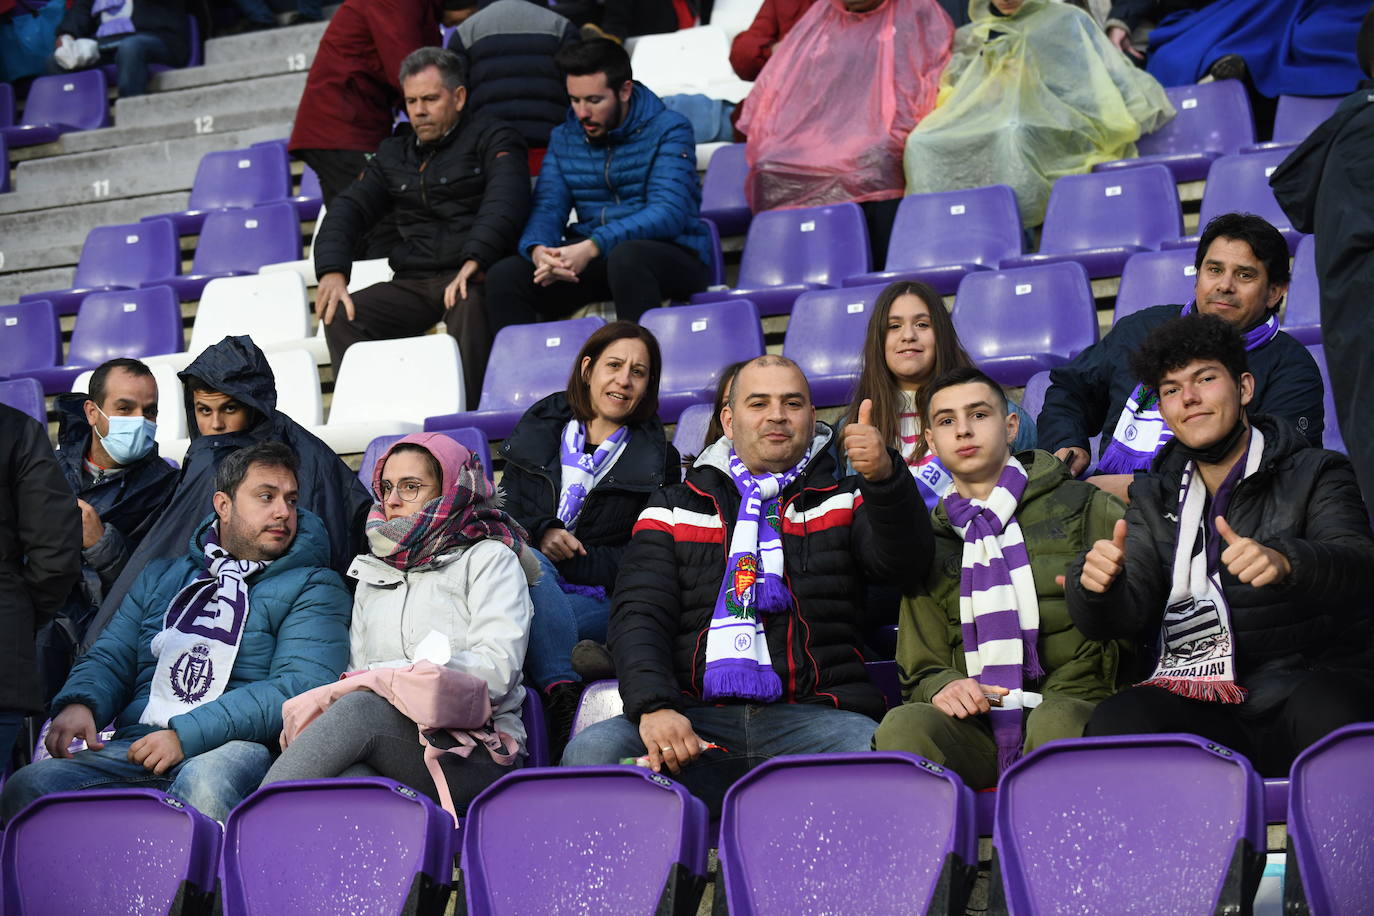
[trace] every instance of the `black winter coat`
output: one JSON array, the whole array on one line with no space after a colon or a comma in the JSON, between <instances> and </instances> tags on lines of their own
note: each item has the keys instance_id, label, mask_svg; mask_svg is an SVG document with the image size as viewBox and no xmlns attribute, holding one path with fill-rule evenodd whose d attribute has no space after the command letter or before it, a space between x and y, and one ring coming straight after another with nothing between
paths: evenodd
<instances>
[{"instance_id":1,"label":"black winter coat","mask_svg":"<svg viewBox=\"0 0 1374 916\"><path fill-rule=\"evenodd\" d=\"M833 454L821 443L807 469L782 493L782 535L786 580L795 601L794 612L769 615L764 622L769 654L783 685L783 702L814 703L881 718L886 703L868 678L861 652L860 610L868 580L897 585L909 592L925 579L933 551L933 531L913 479L896 452L889 449L896 470L890 479L874 484L855 476L839 479ZM715 444L702 453L684 482L655 494L641 516L625 554L612 605L608 634L626 714L634 722L643 714L665 708L679 709L702 702L706 636L725 572L728 546L738 516L740 496L725 467L725 448ZM828 426L817 423L818 439L833 436Z\"/></svg>"},{"instance_id":2,"label":"black winter coat","mask_svg":"<svg viewBox=\"0 0 1374 916\"><path fill-rule=\"evenodd\" d=\"M573 532L587 550L586 557L574 557L556 565L568 582L606 588L608 595L614 589L623 551L630 539L631 530L652 493L680 478L680 457L667 440L661 421L656 418L630 427L630 438L620 458L586 497ZM556 514L561 492L561 435L572 414L563 392L554 393L531 406L500 450L506 462L502 480L507 510L527 531L537 548L545 532L552 527L563 527Z\"/></svg>"},{"instance_id":3,"label":"black winter coat","mask_svg":"<svg viewBox=\"0 0 1374 916\"><path fill-rule=\"evenodd\" d=\"M1280 584L1258 588L1240 583L1222 564L1218 577L1231 610L1239 684L1250 687L1258 671L1338 663L1363 668L1370 644L1369 611L1374 605L1374 536L1348 460L1337 453L1309 446L1288 424L1262 415L1251 420L1266 438L1260 469L1237 484L1225 517L1235 531L1283 554L1292 566L1291 575ZM1080 583L1083 557L1070 568L1067 577L1069 610L1075 624L1089 639L1136 638L1146 645L1146 658L1154 658L1170 585L1177 530L1177 504L1181 474L1186 462L1171 440L1159 453L1149 474L1139 474L1131 484L1125 569L1105 594L1089 593Z\"/></svg>"},{"instance_id":4,"label":"black winter coat","mask_svg":"<svg viewBox=\"0 0 1374 916\"><path fill-rule=\"evenodd\" d=\"M389 256L390 265L397 274L428 274L458 270L466 260L476 260L482 270L513 252L530 209L530 186L526 146L514 129L493 119L464 112L452 131L432 144L420 144L413 134L385 139L359 178L330 205L313 248L317 277L333 271L349 277L356 243L387 214L393 212L401 239Z\"/></svg>"},{"instance_id":5,"label":"black winter coat","mask_svg":"<svg viewBox=\"0 0 1374 916\"><path fill-rule=\"evenodd\" d=\"M156 35L166 43L172 54L175 67L185 66L189 58L190 47L186 4L182 0L138 0L134 4L132 22L136 32ZM93 13L94 0L72 0L56 31L56 35L68 34L76 38L94 38L102 17Z\"/></svg>"},{"instance_id":6,"label":"black winter coat","mask_svg":"<svg viewBox=\"0 0 1374 916\"><path fill-rule=\"evenodd\" d=\"M42 425L16 409L0 404L0 710L38 713L42 707L35 657L35 637L39 624L61 605L79 574L81 561L81 520L72 491L67 485Z\"/></svg>"}]
</instances>

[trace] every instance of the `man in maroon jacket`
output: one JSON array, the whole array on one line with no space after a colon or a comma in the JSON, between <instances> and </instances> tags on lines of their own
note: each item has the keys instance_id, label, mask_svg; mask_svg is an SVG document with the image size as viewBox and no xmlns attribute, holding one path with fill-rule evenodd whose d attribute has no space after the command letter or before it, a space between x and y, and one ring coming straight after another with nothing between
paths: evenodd
<instances>
[{"instance_id":1,"label":"man in maroon jacket","mask_svg":"<svg viewBox=\"0 0 1374 916\"><path fill-rule=\"evenodd\" d=\"M730 53L730 63L740 78L749 81L755 80L771 56L774 47L810 7L815 0L765 0L749 28L735 36Z\"/></svg>"}]
</instances>

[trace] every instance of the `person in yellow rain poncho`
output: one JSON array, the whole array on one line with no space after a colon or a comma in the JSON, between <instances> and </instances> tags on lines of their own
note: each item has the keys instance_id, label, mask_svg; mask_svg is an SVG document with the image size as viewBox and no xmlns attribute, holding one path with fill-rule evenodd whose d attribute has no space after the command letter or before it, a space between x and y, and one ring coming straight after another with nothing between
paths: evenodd
<instances>
[{"instance_id":1,"label":"person in yellow rain poncho","mask_svg":"<svg viewBox=\"0 0 1374 916\"><path fill-rule=\"evenodd\" d=\"M970 0L971 23L956 30L952 57L943 74L937 107L908 136L904 158L907 194L1008 184L1016 193L1024 226L1041 224L1053 181L1063 175L1089 172L1095 163L1136 156L1135 140L1169 122L1176 114L1157 80L1132 65L1083 11L1055 0Z\"/></svg>"}]
</instances>

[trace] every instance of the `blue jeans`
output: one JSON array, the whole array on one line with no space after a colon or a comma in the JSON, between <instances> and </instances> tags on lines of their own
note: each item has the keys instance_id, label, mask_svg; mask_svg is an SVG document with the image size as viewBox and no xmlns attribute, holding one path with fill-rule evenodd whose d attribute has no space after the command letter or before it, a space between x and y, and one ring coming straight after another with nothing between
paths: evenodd
<instances>
[{"instance_id":1,"label":"blue jeans","mask_svg":"<svg viewBox=\"0 0 1374 916\"><path fill-rule=\"evenodd\" d=\"M47 759L21 768L6 783L0 797L0 820L7 822L28 804L46 794L97 788L137 787L162 790L181 799L208 816L223 822L231 809L259 785L271 762L270 750L264 745L236 739L204 753L186 759L159 776L126 758L134 739L115 739L107 742L102 750L84 750L67 759Z\"/></svg>"},{"instance_id":2,"label":"blue jeans","mask_svg":"<svg viewBox=\"0 0 1374 916\"><path fill-rule=\"evenodd\" d=\"M722 751L708 751L676 775L663 771L707 803L713 817L719 815L720 804L727 789L748 770L775 756L803 754L857 752L869 751L877 722L862 714L810 704L763 704L692 707L682 711L702 740L721 746ZM647 752L637 726L623 715L591 725L572 739L565 751L560 765L575 766L615 764L626 757L637 757Z\"/></svg>"},{"instance_id":3,"label":"blue jeans","mask_svg":"<svg viewBox=\"0 0 1374 916\"><path fill-rule=\"evenodd\" d=\"M533 554L538 558L542 574L538 582L529 588L534 609L525 664L528 675L541 691L561 681L581 681L572 668L569 654L580 639L590 639L604 643L606 639L610 605L608 600L563 592L558 583L558 571L552 562L536 549Z\"/></svg>"},{"instance_id":4,"label":"blue jeans","mask_svg":"<svg viewBox=\"0 0 1374 916\"><path fill-rule=\"evenodd\" d=\"M179 64L164 40L151 33L135 32L119 40L113 51L102 52L96 66L113 62L116 66L118 95L122 98L146 94L150 75L149 65L155 63L173 67ZM51 75L69 72L56 62L56 58L49 58L48 70Z\"/></svg>"},{"instance_id":5,"label":"blue jeans","mask_svg":"<svg viewBox=\"0 0 1374 916\"><path fill-rule=\"evenodd\" d=\"M14 745L24 721L25 717L24 713L13 710L0 709L0 771L3 771L8 764Z\"/></svg>"}]
</instances>

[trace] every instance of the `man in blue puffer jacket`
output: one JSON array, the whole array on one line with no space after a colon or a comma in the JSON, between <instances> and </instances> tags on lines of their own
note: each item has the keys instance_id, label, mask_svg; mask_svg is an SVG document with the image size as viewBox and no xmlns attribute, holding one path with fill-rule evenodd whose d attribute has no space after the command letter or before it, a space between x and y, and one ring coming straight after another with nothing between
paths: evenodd
<instances>
[{"instance_id":1,"label":"man in blue puffer jacket","mask_svg":"<svg viewBox=\"0 0 1374 916\"><path fill-rule=\"evenodd\" d=\"M668 110L654 92L633 81L629 58L620 44L595 38L563 47L554 59L565 78L571 109L564 123L554 129L535 189L532 211L515 255L496 263L488 272L487 316L493 336L504 325L562 318L586 303L613 299L618 318L632 321L667 298L684 299L707 286L712 255L707 225L699 218L701 194L697 177L693 132L686 118ZM565 228L570 210L576 208L577 220Z\"/></svg>"},{"instance_id":2,"label":"man in blue puffer jacket","mask_svg":"<svg viewBox=\"0 0 1374 916\"><path fill-rule=\"evenodd\" d=\"M263 779L282 727L281 708L284 700L337 678L347 664L351 600L338 574L328 568L330 546L321 520L297 505L296 456L282 443L264 441L228 456L218 468L213 514L195 531L186 556L150 562L93 648L75 668L54 701L46 748L54 756L19 770L0 793L0 818L7 822L28 803L47 793L87 788L146 787L164 790L219 821ZM101 744L97 726L115 720L115 738ZM69 747L74 738L84 739L89 749L70 754Z\"/></svg>"}]
</instances>

